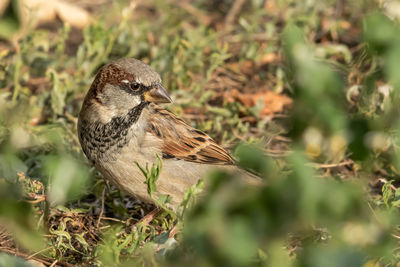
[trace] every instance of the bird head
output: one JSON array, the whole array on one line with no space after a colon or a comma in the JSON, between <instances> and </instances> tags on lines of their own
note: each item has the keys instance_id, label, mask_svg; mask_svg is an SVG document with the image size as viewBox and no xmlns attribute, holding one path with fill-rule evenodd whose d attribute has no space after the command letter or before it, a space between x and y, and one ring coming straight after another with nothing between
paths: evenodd
<instances>
[{"instance_id":1,"label":"bird head","mask_svg":"<svg viewBox=\"0 0 400 267\"><path fill-rule=\"evenodd\" d=\"M102 67L97 74L93 82L85 101L84 105L100 105L108 110L109 114L113 116L119 116L125 114L133 108L144 103L171 103L172 101L167 91L161 84L161 79L158 73L148 65L138 60L131 58L123 58L112 62Z\"/></svg>"}]
</instances>

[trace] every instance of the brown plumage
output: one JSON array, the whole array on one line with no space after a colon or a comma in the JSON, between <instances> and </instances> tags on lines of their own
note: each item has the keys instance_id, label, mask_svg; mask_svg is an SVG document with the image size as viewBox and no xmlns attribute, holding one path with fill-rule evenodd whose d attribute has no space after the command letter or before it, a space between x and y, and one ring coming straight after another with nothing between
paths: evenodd
<instances>
[{"instance_id":1,"label":"brown plumage","mask_svg":"<svg viewBox=\"0 0 400 267\"><path fill-rule=\"evenodd\" d=\"M163 141L161 149L164 158L172 158L184 160L192 162L225 165L233 165L234 161L229 154L207 135L201 131L190 126L170 112L159 107L153 108L154 115L150 117L148 124L148 132L162 139Z\"/></svg>"},{"instance_id":2,"label":"brown plumage","mask_svg":"<svg viewBox=\"0 0 400 267\"><path fill-rule=\"evenodd\" d=\"M78 128L79 139L85 154L95 167L101 172L104 177L125 191L145 201L152 201L148 195L143 176L135 162L143 166L156 162L156 155L162 156L163 160L162 170L157 183L158 193L172 196L171 208L177 208L183 197L185 190L207 174L212 168L221 168L229 171L240 172L246 181L250 183L260 183L258 178L236 167L234 161L229 154L206 134L190 126L170 112L155 104L171 102L169 95L161 85L161 78L152 68L138 60L125 58L110 63L99 70L86 96L79 115Z\"/></svg>"}]
</instances>

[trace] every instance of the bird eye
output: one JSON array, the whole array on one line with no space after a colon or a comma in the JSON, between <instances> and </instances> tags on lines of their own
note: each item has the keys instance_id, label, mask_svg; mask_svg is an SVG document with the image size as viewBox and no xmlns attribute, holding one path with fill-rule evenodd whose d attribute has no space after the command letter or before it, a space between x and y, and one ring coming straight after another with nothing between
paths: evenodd
<instances>
[{"instance_id":1,"label":"bird eye","mask_svg":"<svg viewBox=\"0 0 400 267\"><path fill-rule=\"evenodd\" d=\"M131 89L136 90L140 88L140 84L135 82L133 83L131 83L130 86Z\"/></svg>"}]
</instances>

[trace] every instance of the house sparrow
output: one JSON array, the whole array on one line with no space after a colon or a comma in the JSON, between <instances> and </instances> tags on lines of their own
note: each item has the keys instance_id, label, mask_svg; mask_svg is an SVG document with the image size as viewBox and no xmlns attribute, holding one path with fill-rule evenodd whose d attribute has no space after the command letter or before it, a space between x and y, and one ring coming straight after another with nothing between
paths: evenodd
<instances>
[{"instance_id":1,"label":"house sparrow","mask_svg":"<svg viewBox=\"0 0 400 267\"><path fill-rule=\"evenodd\" d=\"M249 183L259 183L258 178L236 167L235 162L229 154L205 133L190 126L170 112L156 104L173 102L161 83L161 77L150 66L138 60L130 58L124 58L112 62L101 68L97 74L85 98L79 115L78 128L79 139L84 152L88 159L103 176L121 189L145 202L153 202L147 191L147 186L144 182L145 178L135 162L142 166L156 162L158 154L162 159L162 169L157 184L157 193L172 196L170 206L175 210L182 201L186 189L197 182L201 178L211 169L216 167L242 173L243 178Z\"/></svg>"}]
</instances>

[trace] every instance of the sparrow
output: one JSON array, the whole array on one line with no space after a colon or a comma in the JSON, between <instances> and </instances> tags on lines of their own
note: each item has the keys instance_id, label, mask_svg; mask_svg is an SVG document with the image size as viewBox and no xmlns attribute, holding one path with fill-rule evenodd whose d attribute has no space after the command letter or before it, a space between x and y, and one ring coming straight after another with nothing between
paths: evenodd
<instances>
[{"instance_id":1,"label":"sparrow","mask_svg":"<svg viewBox=\"0 0 400 267\"><path fill-rule=\"evenodd\" d=\"M84 99L78 120L78 135L84 153L94 167L101 173L103 177L122 190L144 202L153 202L147 190L145 178L136 163L142 166L154 164L157 160L157 154L162 160L162 167L160 175L156 183L157 187L157 194L167 195L171 197L169 207L176 210L183 199L185 191L208 173L212 168L218 168L233 172L240 173L246 183L255 184L259 183L259 178L238 168L235 161L227 152L205 133L192 127L169 111L156 104L171 103L172 99L162 84L160 75L148 65L136 59L130 58L122 58L109 63L101 68L96 75Z\"/></svg>"}]
</instances>

